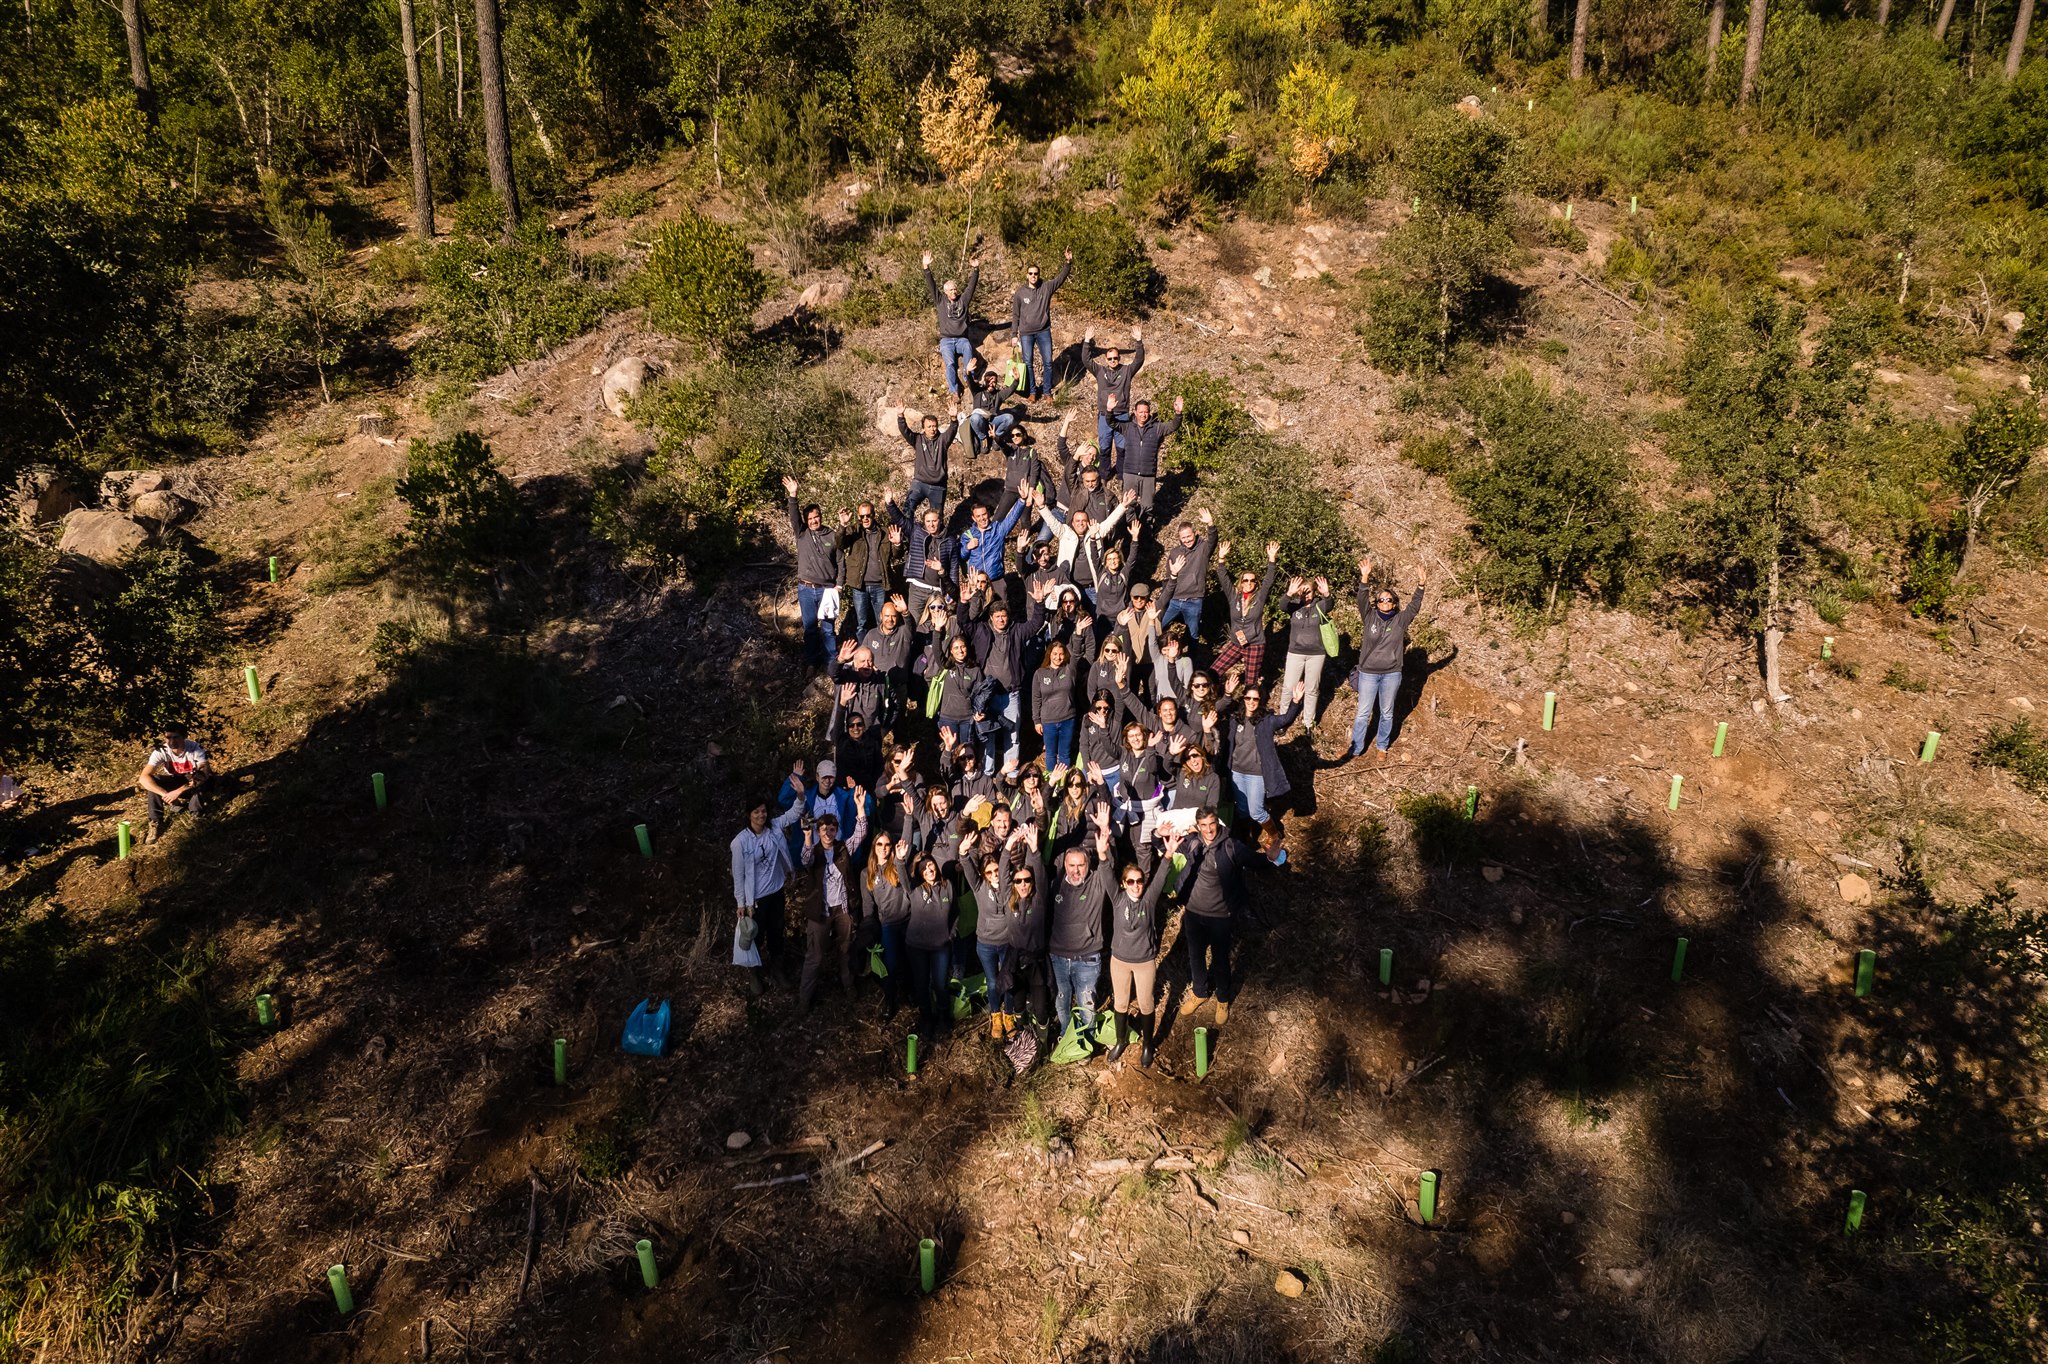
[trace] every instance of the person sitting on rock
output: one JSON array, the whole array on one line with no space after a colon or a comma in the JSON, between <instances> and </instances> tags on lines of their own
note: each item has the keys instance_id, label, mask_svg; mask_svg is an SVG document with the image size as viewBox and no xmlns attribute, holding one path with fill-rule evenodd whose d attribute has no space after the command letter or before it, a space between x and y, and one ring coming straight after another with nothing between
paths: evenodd
<instances>
[{"instance_id":1,"label":"person sitting on rock","mask_svg":"<svg viewBox=\"0 0 2048 1364\"><path fill-rule=\"evenodd\" d=\"M201 745L189 739L185 727L171 724L163 729L156 745L151 748L137 780L148 800L149 822L144 842L151 845L161 836L168 811L182 808L195 817L201 813L204 788L214 775L208 754Z\"/></svg>"}]
</instances>

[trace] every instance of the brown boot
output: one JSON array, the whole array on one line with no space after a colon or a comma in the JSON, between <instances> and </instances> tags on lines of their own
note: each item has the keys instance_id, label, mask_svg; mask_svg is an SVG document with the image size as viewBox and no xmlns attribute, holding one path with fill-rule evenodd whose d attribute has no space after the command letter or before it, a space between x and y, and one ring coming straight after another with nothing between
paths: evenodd
<instances>
[{"instance_id":1,"label":"brown boot","mask_svg":"<svg viewBox=\"0 0 2048 1364\"><path fill-rule=\"evenodd\" d=\"M1227 1022L1229 1006L1220 996L1215 999L1214 1021L1216 1025L1221 1026Z\"/></svg>"}]
</instances>

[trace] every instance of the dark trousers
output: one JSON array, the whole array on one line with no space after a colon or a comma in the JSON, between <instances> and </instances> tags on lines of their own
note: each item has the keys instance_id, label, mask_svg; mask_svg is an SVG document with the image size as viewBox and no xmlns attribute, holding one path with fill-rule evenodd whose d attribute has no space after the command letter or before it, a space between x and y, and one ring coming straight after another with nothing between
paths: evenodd
<instances>
[{"instance_id":1,"label":"dark trousers","mask_svg":"<svg viewBox=\"0 0 2048 1364\"><path fill-rule=\"evenodd\" d=\"M206 772L196 772L181 778L174 774L157 780L189 785L189 789L180 800L180 804L191 813L197 814L201 812L205 789L210 778ZM149 819L154 824L161 824L165 817L167 807L163 798L153 791L146 791Z\"/></svg>"},{"instance_id":2,"label":"dark trousers","mask_svg":"<svg viewBox=\"0 0 2048 1364\"><path fill-rule=\"evenodd\" d=\"M1213 995L1227 1004L1234 1000L1236 991L1231 969L1232 926L1230 918L1187 912L1182 915L1182 934L1187 946L1193 995L1202 1000Z\"/></svg>"},{"instance_id":3,"label":"dark trousers","mask_svg":"<svg viewBox=\"0 0 2048 1364\"><path fill-rule=\"evenodd\" d=\"M785 924L786 914L785 891L779 890L771 895L757 898L754 914L757 928L756 944L761 953L764 968L780 969L785 942Z\"/></svg>"},{"instance_id":4,"label":"dark trousers","mask_svg":"<svg viewBox=\"0 0 2048 1364\"><path fill-rule=\"evenodd\" d=\"M806 953L803 963L799 991L799 1003L806 1008L813 1002L817 984L829 943L835 946L838 970L843 990L851 994L852 980L849 955L853 933L853 920L847 912L839 910L827 921L807 919L805 925Z\"/></svg>"},{"instance_id":5,"label":"dark trousers","mask_svg":"<svg viewBox=\"0 0 2048 1364\"><path fill-rule=\"evenodd\" d=\"M1049 960L1043 953L1033 957L1015 957L1012 964L1013 980L1012 1004L1021 1002L1028 1007L1029 1015L1034 1022L1045 1024L1053 1019L1053 995Z\"/></svg>"},{"instance_id":6,"label":"dark trousers","mask_svg":"<svg viewBox=\"0 0 2048 1364\"><path fill-rule=\"evenodd\" d=\"M950 945L936 949L925 949L912 946L905 947L913 996L925 1018L927 1031L935 1035L951 1021L950 979L952 950Z\"/></svg>"},{"instance_id":7,"label":"dark trousers","mask_svg":"<svg viewBox=\"0 0 2048 1364\"><path fill-rule=\"evenodd\" d=\"M894 922L882 922L879 926L883 965L887 973L882 980L884 998L890 1008L895 1008L904 996L906 971L904 941L907 919Z\"/></svg>"}]
</instances>

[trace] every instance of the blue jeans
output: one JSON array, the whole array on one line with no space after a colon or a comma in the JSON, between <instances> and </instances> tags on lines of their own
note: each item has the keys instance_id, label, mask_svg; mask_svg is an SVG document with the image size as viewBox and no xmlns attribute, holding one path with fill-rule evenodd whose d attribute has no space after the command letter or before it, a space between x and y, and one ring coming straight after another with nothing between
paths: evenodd
<instances>
[{"instance_id":1,"label":"blue jeans","mask_svg":"<svg viewBox=\"0 0 2048 1364\"><path fill-rule=\"evenodd\" d=\"M1050 329L1024 334L1017 338L1021 345L1026 374L1023 390L1028 397L1044 397L1050 393L1050 378L1053 362L1053 347Z\"/></svg>"},{"instance_id":2,"label":"blue jeans","mask_svg":"<svg viewBox=\"0 0 2048 1364\"><path fill-rule=\"evenodd\" d=\"M1072 764L1079 722L1077 717L1064 720L1043 722L1043 749L1047 771Z\"/></svg>"},{"instance_id":3,"label":"blue jeans","mask_svg":"<svg viewBox=\"0 0 2048 1364\"><path fill-rule=\"evenodd\" d=\"M1367 729L1377 702L1379 717L1376 747L1384 752L1389 748L1394 721L1395 701L1403 675L1400 670L1382 672L1356 672L1352 678L1358 697L1358 706L1353 726L1350 751L1353 756L1363 755Z\"/></svg>"},{"instance_id":4,"label":"blue jeans","mask_svg":"<svg viewBox=\"0 0 2048 1364\"><path fill-rule=\"evenodd\" d=\"M1169 601L1162 615L1160 626L1162 634L1177 618L1185 623L1189 642L1195 641L1199 636L1203 602L1200 598L1190 599L1174 598Z\"/></svg>"},{"instance_id":5,"label":"blue jeans","mask_svg":"<svg viewBox=\"0 0 2048 1364\"><path fill-rule=\"evenodd\" d=\"M880 941L883 963L887 973L883 980L884 998L892 1008L898 1003L904 991L903 944L908 921L902 920L893 923L883 922L879 924Z\"/></svg>"},{"instance_id":6,"label":"blue jeans","mask_svg":"<svg viewBox=\"0 0 2048 1364\"><path fill-rule=\"evenodd\" d=\"M847 590L859 634L864 635L878 623L880 609L887 596L887 586L864 586Z\"/></svg>"},{"instance_id":7,"label":"blue jeans","mask_svg":"<svg viewBox=\"0 0 2048 1364\"><path fill-rule=\"evenodd\" d=\"M1013 691L998 693L1002 698L994 713L1001 726L1001 733L986 735L982 744L984 773L993 773L998 765L998 736L1001 740L1001 758L1004 763L1020 757L1021 741L1019 735L1020 709L1020 694Z\"/></svg>"},{"instance_id":8,"label":"blue jeans","mask_svg":"<svg viewBox=\"0 0 2048 1364\"><path fill-rule=\"evenodd\" d=\"M1000 972L1008 957L1010 949L1007 945L985 943L976 939L975 948L988 989L987 998L991 1012L1015 1012L1010 1006L1010 997L999 986Z\"/></svg>"},{"instance_id":9,"label":"blue jeans","mask_svg":"<svg viewBox=\"0 0 2048 1364\"><path fill-rule=\"evenodd\" d=\"M969 414L969 425L975 437L980 440L1000 439L1018 423L1015 414L1008 412L998 412L992 416L977 409Z\"/></svg>"},{"instance_id":10,"label":"blue jeans","mask_svg":"<svg viewBox=\"0 0 2048 1364\"><path fill-rule=\"evenodd\" d=\"M1264 824L1269 817L1265 801L1265 781L1262 775L1246 774L1232 770L1229 777L1237 794L1239 810L1257 823Z\"/></svg>"},{"instance_id":11,"label":"blue jeans","mask_svg":"<svg viewBox=\"0 0 2048 1364\"><path fill-rule=\"evenodd\" d=\"M1120 434L1114 434L1111 421L1129 421L1132 415L1128 410L1111 414L1106 409L1098 412L1098 435L1097 444L1099 449L1109 448L1113 443L1116 450L1123 450L1125 443Z\"/></svg>"},{"instance_id":12,"label":"blue jeans","mask_svg":"<svg viewBox=\"0 0 2048 1364\"><path fill-rule=\"evenodd\" d=\"M964 373L974 351L970 340L964 337L955 338L941 337L937 343L949 391L956 396L962 392Z\"/></svg>"},{"instance_id":13,"label":"blue jeans","mask_svg":"<svg viewBox=\"0 0 2048 1364\"><path fill-rule=\"evenodd\" d=\"M822 666L826 660L836 652L836 621L820 616L819 605L823 594L829 589L825 587L799 584L799 602L803 636L804 658L806 663Z\"/></svg>"},{"instance_id":14,"label":"blue jeans","mask_svg":"<svg viewBox=\"0 0 2048 1364\"><path fill-rule=\"evenodd\" d=\"M905 519L913 522L916 518L918 506L928 501L938 512L943 520L945 512L946 487L943 481L936 483L920 481L914 478L910 481L903 509ZM911 576L915 576L918 566L911 566Z\"/></svg>"},{"instance_id":15,"label":"blue jeans","mask_svg":"<svg viewBox=\"0 0 2048 1364\"><path fill-rule=\"evenodd\" d=\"M1102 957L1069 958L1053 954L1050 959L1056 986L1055 1013L1060 1031L1064 1032L1074 1007L1078 1006L1082 1014L1083 1029L1093 1026L1095 1019L1095 994L1102 967Z\"/></svg>"}]
</instances>

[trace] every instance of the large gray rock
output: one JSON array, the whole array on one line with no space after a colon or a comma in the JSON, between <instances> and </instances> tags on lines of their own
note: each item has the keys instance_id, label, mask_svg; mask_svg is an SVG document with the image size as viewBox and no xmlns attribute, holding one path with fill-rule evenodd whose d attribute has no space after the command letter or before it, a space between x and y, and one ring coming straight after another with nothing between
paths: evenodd
<instances>
[{"instance_id":1,"label":"large gray rock","mask_svg":"<svg viewBox=\"0 0 2048 1364\"><path fill-rule=\"evenodd\" d=\"M53 523L86 504L72 483L58 470L49 466L38 466L25 471L18 482L14 494L14 504L17 520L24 526Z\"/></svg>"},{"instance_id":2,"label":"large gray rock","mask_svg":"<svg viewBox=\"0 0 2048 1364\"><path fill-rule=\"evenodd\" d=\"M58 549L61 554L76 554L100 564L110 566L118 564L124 557L148 544L151 538L149 530L132 518L120 512L97 509L80 509L66 516Z\"/></svg>"},{"instance_id":3,"label":"large gray rock","mask_svg":"<svg viewBox=\"0 0 2048 1364\"><path fill-rule=\"evenodd\" d=\"M600 388L603 404L615 417L626 418L628 403L641 392L649 372L647 362L640 357L628 356L615 362L603 375Z\"/></svg>"},{"instance_id":4,"label":"large gray rock","mask_svg":"<svg viewBox=\"0 0 2048 1364\"><path fill-rule=\"evenodd\" d=\"M130 505L130 514L136 518L156 522L160 526L174 526L189 518L196 510L192 504L174 492L165 489L146 492L134 497Z\"/></svg>"},{"instance_id":5,"label":"large gray rock","mask_svg":"<svg viewBox=\"0 0 2048 1364\"><path fill-rule=\"evenodd\" d=\"M1055 179L1062 175L1085 150L1083 143L1077 138L1067 135L1061 135L1054 138L1049 145L1043 159L1042 168L1046 178Z\"/></svg>"},{"instance_id":6,"label":"large gray rock","mask_svg":"<svg viewBox=\"0 0 2048 1364\"><path fill-rule=\"evenodd\" d=\"M99 501L105 505L125 508L131 499L144 493L166 489L172 484L168 475L152 471L118 470L103 473L99 488Z\"/></svg>"}]
</instances>

